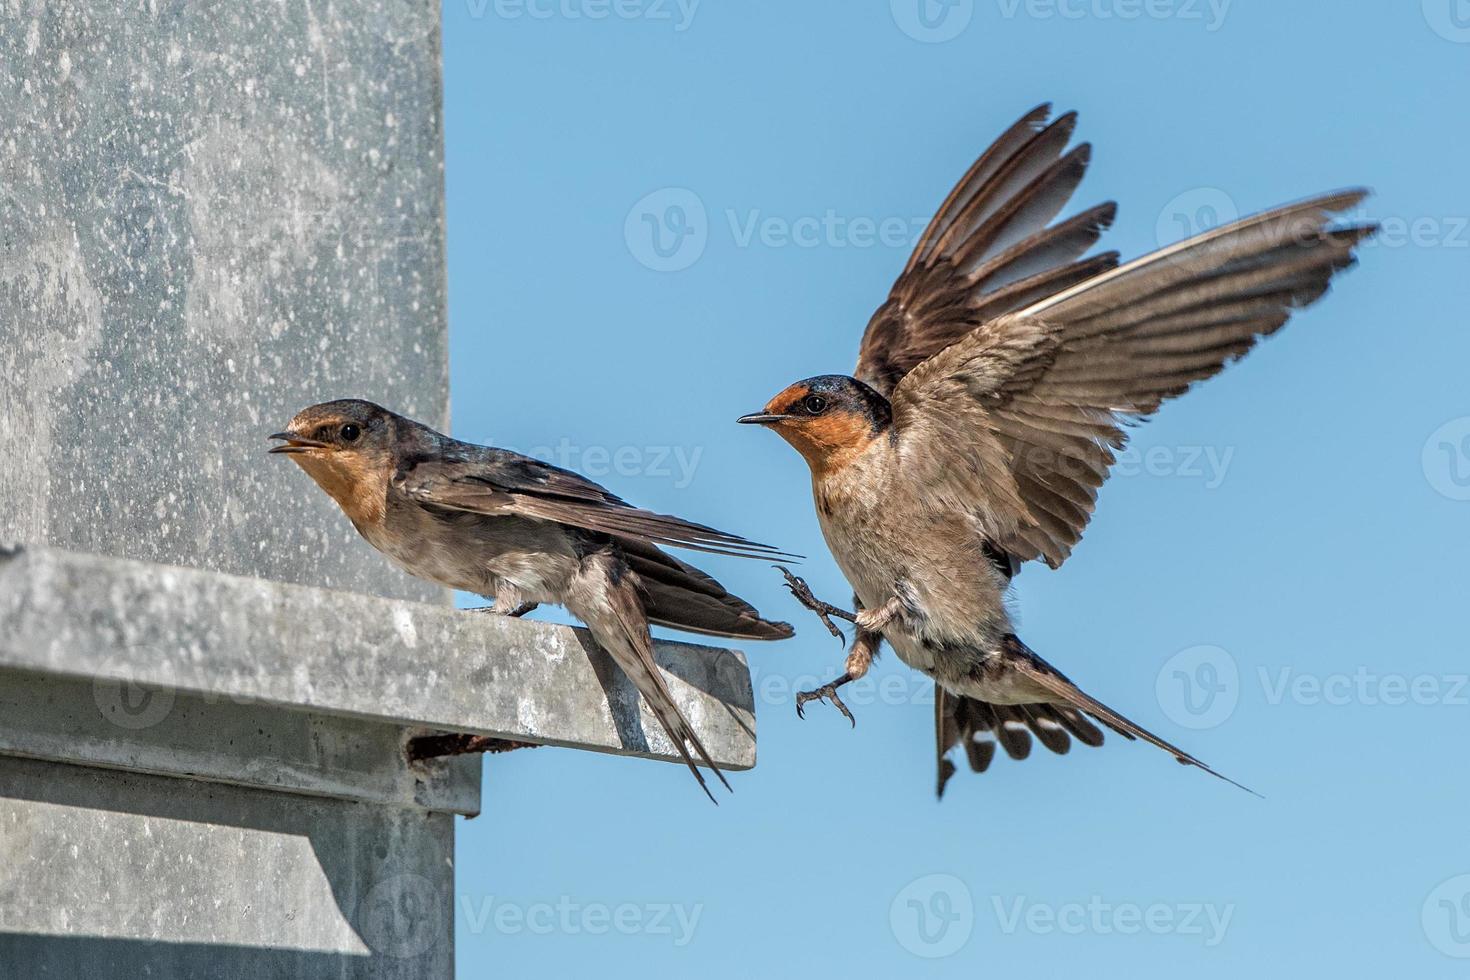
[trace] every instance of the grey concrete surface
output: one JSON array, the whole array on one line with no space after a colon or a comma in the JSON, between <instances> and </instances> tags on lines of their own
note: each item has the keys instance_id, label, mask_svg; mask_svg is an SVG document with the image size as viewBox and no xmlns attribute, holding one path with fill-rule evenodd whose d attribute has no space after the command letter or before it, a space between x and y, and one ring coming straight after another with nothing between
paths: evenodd
<instances>
[{"instance_id":1,"label":"grey concrete surface","mask_svg":"<svg viewBox=\"0 0 1470 980\"><path fill-rule=\"evenodd\" d=\"M476 732L505 738L677 761L676 751L623 672L580 630L543 623L188 569L46 549L26 549L0 560L0 668L206 694L221 699L373 720L408 727ZM747 663L738 651L662 642L655 649L675 699L717 762L735 770L755 764L754 698Z\"/></svg>"},{"instance_id":2,"label":"grey concrete surface","mask_svg":"<svg viewBox=\"0 0 1470 980\"><path fill-rule=\"evenodd\" d=\"M217 785L192 793L179 792L180 780L0 756L0 976L28 980L47 977L98 980L281 980L365 978L376 980L446 980L453 975L453 815Z\"/></svg>"},{"instance_id":3,"label":"grey concrete surface","mask_svg":"<svg viewBox=\"0 0 1470 980\"><path fill-rule=\"evenodd\" d=\"M427 0L307 0L297 3L7 1L0 22L0 456L0 538L427 601L446 595L377 559L336 510L295 468L264 456L265 440L303 406L335 397L366 397L440 427L448 420L438 8Z\"/></svg>"},{"instance_id":4,"label":"grey concrete surface","mask_svg":"<svg viewBox=\"0 0 1470 980\"><path fill-rule=\"evenodd\" d=\"M104 677L80 678L0 669L0 753L239 785L472 816L479 813L482 764L478 755L405 763L404 748L409 732L392 723L305 712L207 693L201 694Z\"/></svg>"}]
</instances>

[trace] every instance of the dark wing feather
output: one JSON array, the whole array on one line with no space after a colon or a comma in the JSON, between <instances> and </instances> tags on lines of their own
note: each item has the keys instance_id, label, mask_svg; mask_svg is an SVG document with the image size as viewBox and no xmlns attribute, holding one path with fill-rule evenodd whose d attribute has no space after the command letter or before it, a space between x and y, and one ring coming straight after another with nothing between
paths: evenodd
<instances>
[{"instance_id":1,"label":"dark wing feather","mask_svg":"<svg viewBox=\"0 0 1470 980\"><path fill-rule=\"evenodd\" d=\"M1221 370L1287 321L1292 310L1312 303L1327 291L1332 275L1354 263L1354 248L1376 229L1371 225L1336 226L1333 216L1358 204L1367 192L1352 189L1283 207L1217 229L1081 281L978 327L904 376L892 393L894 420L903 454L937 501L970 500L997 546L1021 560L1042 558L1055 568L1067 558L1089 521L1099 489L1125 440L1124 425Z\"/></svg>"},{"instance_id":2,"label":"dark wing feather","mask_svg":"<svg viewBox=\"0 0 1470 980\"><path fill-rule=\"evenodd\" d=\"M747 558L775 559L792 558L769 545L757 543L695 522L636 508L589 480L566 470L503 450L477 450L472 452L446 453L442 459L409 460L394 477L395 486L422 504L489 515L513 515L559 523L613 536L722 555Z\"/></svg>"},{"instance_id":3,"label":"dark wing feather","mask_svg":"<svg viewBox=\"0 0 1470 980\"><path fill-rule=\"evenodd\" d=\"M855 376L888 397L905 374L982 323L1082 281L1117 264L1116 252L1078 261L1113 221L1117 206L1107 202L1048 228L1082 179L1091 155L1087 144L1065 151L1076 125L1076 115L1069 112L1047 125L1051 106L1043 105L1026 114L977 159L944 201L926 229L889 296L870 321L863 338Z\"/></svg>"},{"instance_id":4,"label":"dark wing feather","mask_svg":"<svg viewBox=\"0 0 1470 980\"><path fill-rule=\"evenodd\" d=\"M730 593L711 576L645 542L622 539L624 558L638 578L647 615L651 622L676 629L708 635L741 639L772 640L787 638L795 634L790 624L765 620L749 603Z\"/></svg>"}]
</instances>

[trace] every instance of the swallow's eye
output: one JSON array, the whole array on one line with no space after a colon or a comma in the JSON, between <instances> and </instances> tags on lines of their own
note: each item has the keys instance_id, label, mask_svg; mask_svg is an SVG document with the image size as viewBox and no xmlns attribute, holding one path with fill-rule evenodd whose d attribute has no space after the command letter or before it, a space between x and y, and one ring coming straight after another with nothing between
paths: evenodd
<instances>
[{"instance_id":1,"label":"swallow's eye","mask_svg":"<svg viewBox=\"0 0 1470 980\"><path fill-rule=\"evenodd\" d=\"M813 394L808 396L803 400L802 405L807 412L813 415L819 415L825 411L828 406L827 400L822 396Z\"/></svg>"},{"instance_id":2,"label":"swallow's eye","mask_svg":"<svg viewBox=\"0 0 1470 980\"><path fill-rule=\"evenodd\" d=\"M352 442L358 439L361 433L360 429L356 424L350 423L346 423L341 427L340 432L341 438L347 442Z\"/></svg>"}]
</instances>

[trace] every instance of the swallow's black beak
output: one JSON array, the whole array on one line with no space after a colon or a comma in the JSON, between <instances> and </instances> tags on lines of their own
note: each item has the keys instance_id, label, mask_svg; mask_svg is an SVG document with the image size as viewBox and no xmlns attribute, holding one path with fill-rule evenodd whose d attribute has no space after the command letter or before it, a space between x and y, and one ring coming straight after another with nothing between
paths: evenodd
<instances>
[{"instance_id":1,"label":"swallow's black beak","mask_svg":"<svg viewBox=\"0 0 1470 980\"><path fill-rule=\"evenodd\" d=\"M326 448L327 444L319 441L301 437L289 432L278 432L267 437L273 440L285 440L285 444L274 446L267 451L271 454L290 454L301 453L313 448Z\"/></svg>"},{"instance_id":2,"label":"swallow's black beak","mask_svg":"<svg viewBox=\"0 0 1470 980\"><path fill-rule=\"evenodd\" d=\"M740 424L757 424L764 425L787 420L790 416L782 414L758 413L752 413L740 417L735 421Z\"/></svg>"}]
</instances>

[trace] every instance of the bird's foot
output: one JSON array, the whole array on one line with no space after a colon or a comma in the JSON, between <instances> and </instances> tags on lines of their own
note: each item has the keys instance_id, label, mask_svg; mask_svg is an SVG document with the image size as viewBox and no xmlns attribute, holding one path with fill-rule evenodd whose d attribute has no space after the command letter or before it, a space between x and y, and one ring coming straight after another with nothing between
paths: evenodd
<instances>
[{"instance_id":1,"label":"bird's foot","mask_svg":"<svg viewBox=\"0 0 1470 980\"><path fill-rule=\"evenodd\" d=\"M774 565L785 577L787 587L797 601L815 613L830 633L845 644L846 638L838 626L830 618L834 616L856 623L856 615L850 612L816 598L807 583L783 566Z\"/></svg>"},{"instance_id":2,"label":"bird's foot","mask_svg":"<svg viewBox=\"0 0 1470 980\"><path fill-rule=\"evenodd\" d=\"M843 676L814 690L806 692L798 692L795 696L796 710L799 717L804 718L804 705L811 701L828 701L848 719L851 725L855 728L855 717L838 695L837 688L843 686L854 679L850 673L845 673Z\"/></svg>"}]
</instances>

